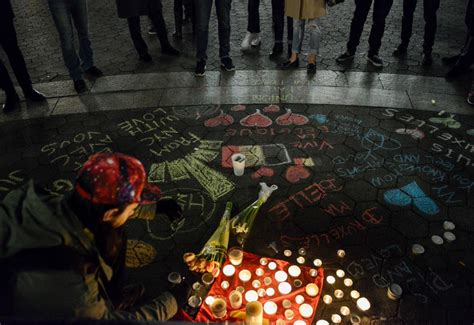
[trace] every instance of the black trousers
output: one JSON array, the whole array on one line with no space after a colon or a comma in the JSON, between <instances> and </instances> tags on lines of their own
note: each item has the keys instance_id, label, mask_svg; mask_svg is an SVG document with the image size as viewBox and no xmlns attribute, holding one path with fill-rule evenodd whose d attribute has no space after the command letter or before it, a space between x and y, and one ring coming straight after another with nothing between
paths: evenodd
<instances>
[{"instance_id":1,"label":"black trousers","mask_svg":"<svg viewBox=\"0 0 474 325\"><path fill-rule=\"evenodd\" d=\"M153 24L156 30L158 39L159 39L162 49L170 46L169 40L168 38L166 24L163 17L162 7L161 2L157 10L149 14L149 17ZM135 17L127 18L130 33L132 40L137 51L139 55L144 55L142 54L148 53L148 47L142 36L141 31L140 17L139 16Z\"/></svg>"},{"instance_id":2,"label":"black trousers","mask_svg":"<svg viewBox=\"0 0 474 325\"><path fill-rule=\"evenodd\" d=\"M275 39L275 43L283 43L284 25L284 20L285 16L284 14L285 0L272 0L272 16L274 28ZM287 35L288 45L291 46L293 38L293 19L287 16Z\"/></svg>"},{"instance_id":3,"label":"black trousers","mask_svg":"<svg viewBox=\"0 0 474 325\"><path fill-rule=\"evenodd\" d=\"M7 19L0 22L0 43L9 59L11 66L19 84L23 90L27 90L31 88L32 84L30 76L27 70L26 64L22 53L19 48L14 24L12 19ZM0 88L4 90L7 93L14 93L15 91L13 83L4 65L0 59Z\"/></svg>"},{"instance_id":4,"label":"black trousers","mask_svg":"<svg viewBox=\"0 0 474 325\"><path fill-rule=\"evenodd\" d=\"M461 52L458 60L456 66L462 69L469 69L474 63L474 0L469 0L466 11L465 23L467 28L466 33L466 39L465 44Z\"/></svg>"},{"instance_id":5,"label":"black trousers","mask_svg":"<svg viewBox=\"0 0 474 325\"><path fill-rule=\"evenodd\" d=\"M424 33L424 40L423 47L424 53L431 54L434 43L437 27L437 14L440 4L440 0L423 0L423 6L425 26ZM402 28L401 33L401 47L407 48L411 38L414 14L417 4L417 0L403 0L403 7Z\"/></svg>"},{"instance_id":6,"label":"black trousers","mask_svg":"<svg viewBox=\"0 0 474 325\"><path fill-rule=\"evenodd\" d=\"M181 33L182 32L183 20L183 5L186 16L191 17L192 26L194 32L195 30L196 18L194 5L194 1L188 0L174 0L174 9L175 29L176 31Z\"/></svg>"},{"instance_id":7,"label":"black trousers","mask_svg":"<svg viewBox=\"0 0 474 325\"><path fill-rule=\"evenodd\" d=\"M377 55L381 46L381 41L383 37L385 28L385 21L390 11L393 4L393 0L355 0L356 7L352 21L349 40L347 44L347 50L352 53L355 53L358 45L359 45L361 35L372 4L374 1L373 21L369 39L369 55Z\"/></svg>"},{"instance_id":8,"label":"black trousers","mask_svg":"<svg viewBox=\"0 0 474 325\"><path fill-rule=\"evenodd\" d=\"M259 33L261 32L260 27L260 17L259 12L260 0L248 0L248 22L247 31L251 33Z\"/></svg>"}]
</instances>

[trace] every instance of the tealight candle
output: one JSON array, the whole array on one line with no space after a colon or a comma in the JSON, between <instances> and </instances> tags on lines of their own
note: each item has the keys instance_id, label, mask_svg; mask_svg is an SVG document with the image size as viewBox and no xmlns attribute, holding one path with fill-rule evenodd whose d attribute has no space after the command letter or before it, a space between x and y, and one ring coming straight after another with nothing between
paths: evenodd
<instances>
[{"instance_id":1,"label":"tealight candle","mask_svg":"<svg viewBox=\"0 0 474 325\"><path fill-rule=\"evenodd\" d=\"M215 298L213 296L209 296L205 299L205 303L209 306L214 302Z\"/></svg>"},{"instance_id":2,"label":"tealight candle","mask_svg":"<svg viewBox=\"0 0 474 325\"><path fill-rule=\"evenodd\" d=\"M306 325L306 322L302 320L298 320L294 322L293 325Z\"/></svg>"},{"instance_id":3,"label":"tealight candle","mask_svg":"<svg viewBox=\"0 0 474 325\"><path fill-rule=\"evenodd\" d=\"M252 287L256 289L260 288L261 286L261 282L258 280L253 280L252 283Z\"/></svg>"},{"instance_id":4,"label":"tealight candle","mask_svg":"<svg viewBox=\"0 0 474 325\"><path fill-rule=\"evenodd\" d=\"M292 255L292 251L290 250L284 250L284 256L289 257Z\"/></svg>"},{"instance_id":5,"label":"tealight candle","mask_svg":"<svg viewBox=\"0 0 474 325\"><path fill-rule=\"evenodd\" d=\"M324 295L323 298L323 302L326 304L331 304L333 299L332 298L330 295Z\"/></svg>"},{"instance_id":6,"label":"tealight candle","mask_svg":"<svg viewBox=\"0 0 474 325\"><path fill-rule=\"evenodd\" d=\"M243 282L248 282L251 278L251 272L248 270L241 270L239 273L239 279Z\"/></svg>"},{"instance_id":7,"label":"tealight candle","mask_svg":"<svg viewBox=\"0 0 474 325\"><path fill-rule=\"evenodd\" d=\"M311 284L306 285L305 290L307 295L311 297L314 297L318 295L319 291L319 289L317 285L313 283L309 283Z\"/></svg>"},{"instance_id":8,"label":"tealight candle","mask_svg":"<svg viewBox=\"0 0 474 325\"><path fill-rule=\"evenodd\" d=\"M304 248L300 248L298 251L299 254L303 256L307 255L306 254L306 249Z\"/></svg>"},{"instance_id":9,"label":"tealight candle","mask_svg":"<svg viewBox=\"0 0 474 325\"><path fill-rule=\"evenodd\" d=\"M332 314L331 319L331 321L335 324L340 324L342 320L341 316L338 314Z\"/></svg>"},{"instance_id":10,"label":"tealight candle","mask_svg":"<svg viewBox=\"0 0 474 325\"><path fill-rule=\"evenodd\" d=\"M225 290L227 290L230 286L229 282L227 281L222 281L221 284L221 288Z\"/></svg>"},{"instance_id":11,"label":"tealight candle","mask_svg":"<svg viewBox=\"0 0 474 325\"><path fill-rule=\"evenodd\" d=\"M276 303L272 301L267 301L266 303L265 301L263 308L264 306L264 312L268 315L275 315L277 311L278 308Z\"/></svg>"},{"instance_id":12,"label":"tealight candle","mask_svg":"<svg viewBox=\"0 0 474 325\"><path fill-rule=\"evenodd\" d=\"M342 278L345 276L345 273L342 269L338 269L336 272L337 277Z\"/></svg>"},{"instance_id":13,"label":"tealight candle","mask_svg":"<svg viewBox=\"0 0 474 325\"><path fill-rule=\"evenodd\" d=\"M268 263L268 268L271 270L275 270L277 268L277 264L276 263L272 261L273 262Z\"/></svg>"},{"instance_id":14,"label":"tealight candle","mask_svg":"<svg viewBox=\"0 0 474 325\"><path fill-rule=\"evenodd\" d=\"M295 302L298 304L300 304L304 303L305 300L303 295L297 295L295 298Z\"/></svg>"},{"instance_id":15,"label":"tealight candle","mask_svg":"<svg viewBox=\"0 0 474 325\"><path fill-rule=\"evenodd\" d=\"M297 262L300 264L304 264L305 262L305 258L303 256L299 256L297 259Z\"/></svg>"},{"instance_id":16,"label":"tealight candle","mask_svg":"<svg viewBox=\"0 0 474 325\"><path fill-rule=\"evenodd\" d=\"M287 299L284 299L282 302L282 306L286 309L291 308L291 301Z\"/></svg>"},{"instance_id":17,"label":"tealight candle","mask_svg":"<svg viewBox=\"0 0 474 325\"><path fill-rule=\"evenodd\" d=\"M242 249L238 248L233 248L229 251L228 255L230 263L236 266L242 265L241 264L243 260L243 253Z\"/></svg>"},{"instance_id":18,"label":"tealight candle","mask_svg":"<svg viewBox=\"0 0 474 325\"><path fill-rule=\"evenodd\" d=\"M254 290L250 290L245 293L245 298L247 302L251 302L259 300L258 299L258 293Z\"/></svg>"},{"instance_id":19,"label":"tealight candle","mask_svg":"<svg viewBox=\"0 0 474 325\"><path fill-rule=\"evenodd\" d=\"M278 291L282 294L289 294L291 291L291 285L287 282L281 282L278 286Z\"/></svg>"},{"instance_id":20,"label":"tealight candle","mask_svg":"<svg viewBox=\"0 0 474 325\"><path fill-rule=\"evenodd\" d=\"M343 281L344 285L347 287L351 287L353 285L353 281L349 278L345 278Z\"/></svg>"},{"instance_id":21,"label":"tealight candle","mask_svg":"<svg viewBox=\"0 0 474 325\"><path fill-rule=\"evenodd\" d=\"M332 284L331 285L335 283L336 280L334 276L327 276L326 280L328 284Z\"/></svg>"},{"instance_id":22,"label":"tealight candle","mask_svg":"<svg viewBox=\"0 0 474 325\"><path fill-rule=\"evenodd\" d=\"M296 266L297 265L293 265L289 267L288 272L289 273L291 277L295 277L295 278L300 276L301 272L301 271L300 267Z\"/></svg>"},{"instance_id":23,"label":"tealight candle","mask_svg":"<svg viewBox=\"0 0 474 325\"><path fill-rule=\"evenodd\" d=\"M288 310L285 310L284 314L286 319L288 320L292 320L294 317L294 312L290 309L286 309Z\"/></svg>"},{"instance_id":24,"label":"tealight candle","mask_svg":"<svg viewBox=\"0 0 474 325\"><path fill-rule=\"evenodd\" d=\"M269 277L265 277L264 280L264 284L268 286L269 285L272 283L272 279Z\"/></svg>"},{"instance_id":25,"label":"tealight candle","mask_svg":"<svg viewBox=\"0 0 474 325\"><path fill-rule=\"evenodd\" d=\"M337 253L338 257L342 258L345 257L346 254L344 250L341 249L337 251Z\"/></svg>"},{"instance_id":26,"label":"tealight candle","mask_svg":"<svg viewBox=\"0 0 474 325\"><path fill-rule=\"evenodd\" d=\"M368 299L364 297L362 297L358 299L356 305L357 303L357 307L362 311L366 311L370 309L371 305Z\"/></svg>"},{"instance_id":27,"label":"tealight candle","mask_svg":"<svg viewBox=\"0 0 474 325\"><path fill-rule=\"evenodd\" d=\"M342 299L344 296L344 292L342 290L338 289L334 291L334 296L338 299Z\"/></svg>"},{"instance_id":28,"label":"tealight candle","mask_svg":"<svg viewBox=\"0 0 474 325\"><path fill-rule=\"evenodd\" d=\"M223 270L223 274L228 277L230 277L234 275L235 273L235 267L233 265L229 264L225 266L224 266Z\"/></svg>"},{"instance_id":29,"label":"tealight candle","mask_svg":"<svg viewBox=\"0 0 474 325\"><path fill-rule=\"evenodd\" d=\"M229 295L229 301L231 305L232 309L239 309L242 305L242 293L236 290L233 290Z\"/></svg>"},{"instance_id":30,"label":"tealight candle","mask_svg":"<svg viewBox=\"0 0 474 325\"><path fill-rule=\"evenodd\" d=\"M350 295L352 299L356 299L360 298L360 293L356 290L352 290L350 293Z\"/></svg>"},{"instance_id":31,"label":"tealight candle","mask_svg":"<svg viewBox=\"0 0 474 325\"><path fill-rule=\"evenodd\" d=\"M270 297L275 295L275 290L272 288L267 288L266 290L266 294Z\"/></svg>"},{"instance_id":32,"label":"tealight candle","mask_svg":"<svg viewBox=\"0 0 474 325\"><path fill-rule=\"evenodd\" d=\"M322 260L320 259L315 259L313 262L313 264L317 267L321 267L322 265Z\"/></svg>"},{"instance_id":33,"label":"tealight candle","mask_svg":"<svg viewBox=\"0 0 474 325\"><path fill-rule=\"evenodd\" d=\"M301 287L302 285L302 281L298 279L296 279L295 281L294 279L293 285L297 288Z\"/></svg>"},{"instance_id":34,"label":"tealight candle","mask_svg":"<svg viewBox=\"0 0 474 325\"><path fill-rule=\"evenodd\" d=\"M318 320L316 323L316 325L329 325L329 322L325 320Z\"/></svg>"},{"instance_id":35,"label":"tealight candle","mask_svg":"<svg viewBox=\"0 0 474 325\"><path fill-rule=\"evenodd\" d=\"M266 290L262 288L261 288L257 290L258 296L260 297L264 297L266 294Z\"/></svg>"},{"instance_id":36,"label":"tealight candle","mask_svg":"<svg viewBox=\"0 0 474 325\"><path fill-rule=\"evenodd\" d=\"M316 269L310 269L309 274L311 277L317 277L317 273L318 273Z\"/></svg>"},{"instance_id":37,"label":"tealight candle","mask_svg":"<svg viewBox=\"0 0 474 325\"><path fill-rule=\"evenodd\" d=\"M263 266L266 266L268 264L268 260L267 258L263 258L263 256L260 260L260 264Z\"/></svg>"},{"instance_id":38,"label":"tealight candle","mask_svg":"<svg viewBox=\"0 0 474 325\"><path fill-rule=\"evenodd\" d=\"M349 307L345 306L341 306L340 311L340 313L344 316L348 316L350 314L350 310Z\"/></svg>"},{"instance_id":39,"label":"tealight candle","mask_svg":"<svg viewBox=\"0 0 474 325\"><path fill-rule=\"evenodd\" d=\"M282 271L277 271L274 276L276 281L279 282L283 282L287 280L288 278L288 276L286 272Z\"/></svg>"},{"instance_id":40,"label":"tealight candle","mask_svg":"<svg viewBox=\"0 0 474 325\"><path fill-rule=\"evenodd\" d=\"M303 303L305 304L300 305L299 310L300 315L304 318L309 318L312 316L313 312L313 307L309 304Z\"/></svg>"},{"instance_id":41,"label":"tealight candle","mask_svg":"<svg viewBox=\"0 0 474 325\"><path fill-rule=\"evenodd\" d=\"M255 272L257 276L263 276L264 272L265 271L261 268L257 268Z\"/></svg>"}]
</instances>

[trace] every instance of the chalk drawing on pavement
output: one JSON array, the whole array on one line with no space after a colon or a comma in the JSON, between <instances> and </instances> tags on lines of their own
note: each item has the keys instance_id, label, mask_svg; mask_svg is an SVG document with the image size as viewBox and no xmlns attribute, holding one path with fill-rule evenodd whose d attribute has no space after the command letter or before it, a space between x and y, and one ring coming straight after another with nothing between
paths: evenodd
<instances>
[{"instance_id":1,"label":"chalk drawing on pavement","mask_svg":"<svg viewBox=\"0 0 474 325\"><path fill-rule=\"evenodd\" d=\"M387 203L394 205L403 207L408 206L412 204L420 211L424 214L429 215L434 215L438 214L440 210L438 206L431 198L427 196L415 181L414 181L398 189L387 190L384 194L384 198Z\"/></svg>"}]
</instances>

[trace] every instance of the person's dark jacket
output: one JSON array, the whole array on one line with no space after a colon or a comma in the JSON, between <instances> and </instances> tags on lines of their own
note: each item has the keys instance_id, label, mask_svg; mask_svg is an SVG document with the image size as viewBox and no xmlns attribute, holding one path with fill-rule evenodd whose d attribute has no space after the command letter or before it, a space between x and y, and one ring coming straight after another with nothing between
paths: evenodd
<instances>
[{"instance_id":1,"label":"person's dark jacket","mask_svg":"<svg viewBox=\"0 0 474 325\"><path fill-rule=\"evenodd\" d=\"M11 0L0 0L0 22L8 20L12 20L14 17L14 15L10 1Z\"/></svg>"},{"instance_id":2,"label":"person's dark jacket","mask_svg":"<svg viewBox=\"0 0 474 325\"><path fill-rule=\"evenodd\" d=\"M98 319L144 320L154 321L170 319L177 311L177 302L173 295L167 292L152 300L149 304L138 306L132 311L118 311L114 309L105 289L105 282L111 281L113 270L106 264L97 247L92 232L88 230L70 208L66 200L62 197L50 195L38 188L31 181L20 189L10 192L0 204L0 265L16 265L19 256L35 256L31 252L51 250L55 252L62 248L69 249L71 256L75 255L88 262L80 267L54 267L48 264L39 267L29 264L29 259L24 259L18 268L13 267L14 271L10 281L9 289L11 309L7 315L13 317L39 319L70 319L75 318ZM4 291L6 287L2 282L0 291ZM51 264L61 264L54 263L54 255ZM0 297L6 293L0 292Z\"/></svg>"},{"instance_id":3,"label":"person's dark jacket","mask_svg":"<svg viewBox=\"0 0 474 325\"><path fill-rule=\"evenodd\" d=\"M116 0L116 4L118 12L118 16L121 18L130 18L140 16L145 16L149 14L160 10L162 6L161 0Z\"/></svg>"}]
</instances>

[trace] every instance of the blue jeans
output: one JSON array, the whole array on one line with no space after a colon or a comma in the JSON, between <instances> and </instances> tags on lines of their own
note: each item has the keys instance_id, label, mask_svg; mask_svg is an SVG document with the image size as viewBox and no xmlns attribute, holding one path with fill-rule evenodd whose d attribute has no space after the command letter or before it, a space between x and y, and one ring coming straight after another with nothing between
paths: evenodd
<instances>
[{"instance_id":1,"label":"blue jeans","mask_svg":"<svg viewBox=\"0 0 474 325\"><path fill-rule=\"evenodd\" d=\"M209 23L213 0L195 0L196 18L197 44L197 54L196 56L198 60L207 60L208 33L209 29ZM229 57L230 47L230 35L231 31L230 20L231 0L216 0L215 3L218 22L219 48L219 56L221 59Z\"/></svg>"},{"instance_id":2,"label":"blue jeans","mask_svg":"<svg viewBox=\"0 0 474 325\"><path fill-rule=\"evenodd\" d=\"M301 53L303 40L304 40L305 27L308 27L310 37L308 54L318 55L319 53L321 34L321 30L319 26L319 21L316 17L316 19L312 19L304 20L293 19L293 37L292 52L297 53Z\"/></svg>"},{"instance_id":3,"label":"blue jeans","mask_svg":"<svg viewBox=\"0 0 474 325\"><path fill-rule=\"evenodd\" d=\"M72 80L82 79L83 72L93 66L93 54L89 37L88 19L87 0L48 0L48 4L56 27L59 33L63 58ZM73 22L77 31L79 42L79 56L77 54L74 45L74 37ZM82 62L82 69L79 58L83 61Z\"/></svg>"}]
</instances>

